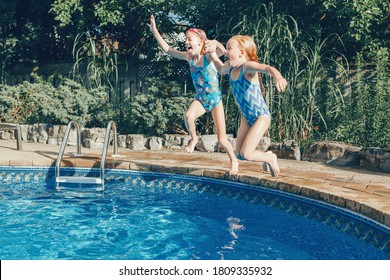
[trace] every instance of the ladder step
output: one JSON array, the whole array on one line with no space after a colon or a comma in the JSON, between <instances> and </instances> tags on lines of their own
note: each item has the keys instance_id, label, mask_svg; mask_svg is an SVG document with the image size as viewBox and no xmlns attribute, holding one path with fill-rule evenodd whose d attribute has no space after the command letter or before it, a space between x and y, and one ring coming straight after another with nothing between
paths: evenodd
<instances>
[{"instance_id":1,"label":"ladder step","mask_svg":"<svg viewBox=\"0 0 390 280\"><path fill-rule=\"evenodd\" d=\"M91 184L102 184L102 179L98 177L86 177L68 176L58 176L60 177L56 177L56 182L59 183L74 183Z\"/></svg>"}]
</instances>

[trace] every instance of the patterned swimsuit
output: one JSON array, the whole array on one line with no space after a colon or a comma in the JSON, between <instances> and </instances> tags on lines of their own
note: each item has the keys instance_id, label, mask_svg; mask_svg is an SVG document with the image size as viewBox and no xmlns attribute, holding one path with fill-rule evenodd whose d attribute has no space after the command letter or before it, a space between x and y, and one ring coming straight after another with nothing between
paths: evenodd
<instances>
[{"instance_id":1,"label":"patterned swimsuit","mask_svg":"<svg viewBox=\"0 0 390 280\"><path fill-rule=\"evenodd\" d=\"M214 108L221 100L221 92L219 88L218 72L215 70L207 59L206 55L204 55L204 66L198 67L194 65L194 60L189 61L191 74L193 82L196 92L195 99L199 101L207 112L211 112Z\"/></svg>"},{"instance_id":2,"label":"patterned swimsuit","mask_svg":"<svg viewBox=\"0 0 390 280\"><path fill-rule=\"evenodd\" d=\"M231 75L232 67L229 71L229 79L232 89L235 100L241 111L245 119L246 119L251 127L259 117L265 114L270 116L270 113L262 94L261 89L259 84L254 84L249 81L245 76L243 72L241 67L239 76L237 80L232 80Z\"/></svg>"}]
</instances>

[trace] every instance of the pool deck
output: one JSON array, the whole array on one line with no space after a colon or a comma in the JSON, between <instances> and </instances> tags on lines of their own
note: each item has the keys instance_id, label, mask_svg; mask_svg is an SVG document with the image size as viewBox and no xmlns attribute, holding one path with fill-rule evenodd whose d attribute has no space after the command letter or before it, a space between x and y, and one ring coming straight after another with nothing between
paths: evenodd
<instances>
[{"instance_id":1,"label":"pool deck","mask_svg":"<svg viewBox=\"0 0 390 280\"><path fill-rule=\"evenodd\" d=\"M390 228L390 174L374 172L365 170L328 166L320 163L301 161L279 159L281 174L275 178L261 170L261 165L253 162L240 162L239 175L229 177L229 159L226 153L213 153L195 152L191 154L181 151L168 150L152 151L135 151L127 149L119 149L120 158L111 158L112 147L110 147L106 163L106 168L128 169L135 170L168 173L185 174L208 177L217 179L237 181L254 185L259 185L308 197L346 208L364 215ZM37 167L54 166L60 146L24 142L22 151L16 149L16 141L0 140L0 166L33 166ZM65 151L65 155L62 162L62 166L88 167L99 167L101 150L94 150L82 148L83 157L72 157L77 148L69 146Z\"/></svg>"}]
</instances>

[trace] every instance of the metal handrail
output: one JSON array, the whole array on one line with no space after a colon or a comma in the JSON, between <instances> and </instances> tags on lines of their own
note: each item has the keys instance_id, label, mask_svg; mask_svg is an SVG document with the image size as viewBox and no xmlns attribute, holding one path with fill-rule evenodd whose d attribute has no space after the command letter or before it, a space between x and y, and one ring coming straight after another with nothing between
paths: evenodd
<instances>
[{"instance_id":1,"label":"metal handrail","mask_svg":"<svg viewBox=\"0 0 390 280\"><path fill-rule=\"evenodd\" d=\"M113 146L113 153L112 157L121 157L118 153L117 129L114 121L110 121L107 126L105 137L104 144L102 152L100 168L100 179L101 177L102 190L104 190L105 163L107 154L107 151L109 143L109 139L111 131L113 130L114 137ZM75 126L77 133L77 156L81 156L81 141L80 128L76 121L70 121L66 129L65 133L59 152L56 163L55 174L56 178L60 176L60 167L62 160L64 152L69 136L72 126ZM57 181L57 187L59 184Z\"/></svg>"},{"instance_id":2,"label":"metal handrail","mask_svg":"<svg viewBox=\"0 0 390 280\"><path fill-rule=\"evenodd\" d=\"M113 130L114 137L113 142L113 153L112 157L119 157L117 143L118 143L117 138L117 130L116 125L114 121L110 121L107 126L104 143L101 159L101 163L100 167L102 184L102 188L104 191L104 178L105 172L104 172L106 156L109 143L109 139L112 128Z\"/></svg>"},{"instance_id":3,"label":"metal handrail","mask_svg":"<svg viewBox=\"0 0 390 280\"><path fill-rule=\"evenodd\" d=\"M56 163L55 174L56 178L60 176L60 167L65 149L69 136L72 125L76 128L77 134L77 156L81 155L81 141L80 128L77 122L75 121L70 121L67 126L59 152ZM58 182L57 185L58 187Z\"/></svg>"}]
</instances>

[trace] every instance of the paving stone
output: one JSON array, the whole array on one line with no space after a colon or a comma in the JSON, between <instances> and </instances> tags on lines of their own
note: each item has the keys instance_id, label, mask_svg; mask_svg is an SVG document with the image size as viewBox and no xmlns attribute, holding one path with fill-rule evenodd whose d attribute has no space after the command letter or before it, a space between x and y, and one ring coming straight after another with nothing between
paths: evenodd
<instances>
[{"instance_id":1,"label":"paving stone","mask_svg":"<svg viewBox=\"0 0 390 280\"><path fill-rule=\"evenodd\" d=\"M173 166L166 166L166 171L167 173L180 174L188 174L188 169L187 167Z\"/></svg>"},{"instance_id":2,"label":"paving stone","mask_svg":"<svg viewBox=\"0 0 390 280\"><path fill-rule=\"evenodd\" d=\"M9 160L7 159L0 159L0 166L9 166Z\"/></svg>"},{"instance_id":3,"label":"paving stone","mask_svg":"<svg viewBox=\"0 0 390 280\"><path fill-rule=\"evenodd\" d=\"M10 159L9 161L9 165L12 166L32 166L32 160L30 159Z\"/></svg>"},{"instance_id":4,"label":"paving stone","mask_svg":"<svg viewBox=\"0 0 390 280\"><path fill-rule=\"evenodd\" d=\"M142 171L149 171L150 169L150 164L141 163L137 163L131 162L129 168L129 169L133 170Z\"/></svg>"},{"instance_id":5,"label":"paving stone","mask_svg":"<svg viewBox=\"0 0 390 280\"><path fill-rule=\"evenodd\" d=\"M150 171L154 172L165 173L166 171L166 167L163 165L151 164L150 167Z\"/></svg>"},{"instance_id":6,"label":"paving stone","mask_svg":"<svg viewBox=\"0 0 390 280\"><path fill-rule=\"evenodd\" d=\"M121 169L125 170L130 169L130 164L129 162L117 161L115 164L115 168L117 169Z\"/></svg>"},{"instance_id":7,"label":"paving stone","mask_svg":"<svg viewBox=\"0 0 390 280\"><path fill-rule=\"evenodd\" d=\"M218 170L204 170L203 172L203 176L206 177L217 179L224 179L226 176L226 172Z\"/></svg>"},{"instance_id":8,"label":"paving stone","mask_svg":"<svg viewBox=\"0 0 390 280\"><path fill-rule=\"evenodd\" d=\"M76 161L76 166L79 167L91 168L96 167L100 167L100 162L101 161L97 162L93 160L87 159L78 158L74 161Z\"/></svg>"},{"instance_id":9,"label":"paving stone","mask_svg":"<svg viewBox=\"0 0 390 280\"><path fill-rule=\"evenodd\" d=\"M55 161L51 159L33 159L32 161L32 165L35 166L43 167L48 166L53 166L55 165ZM1 166L1 161L0 164Z\"/></svg>"}]
</instances>

